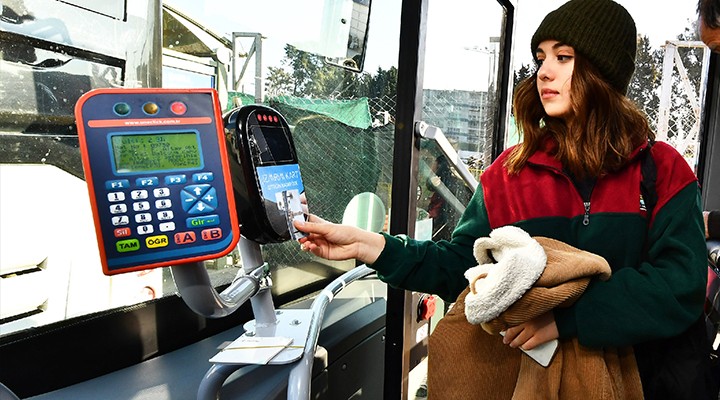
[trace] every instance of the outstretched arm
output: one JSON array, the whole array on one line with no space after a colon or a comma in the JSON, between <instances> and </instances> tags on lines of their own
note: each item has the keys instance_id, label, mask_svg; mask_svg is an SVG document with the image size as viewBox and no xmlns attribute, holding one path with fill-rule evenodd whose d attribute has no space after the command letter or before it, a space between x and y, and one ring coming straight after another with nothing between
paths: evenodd
<instances>
[{"instance_id":1,"label":"outstretched arm","mask_svg":"<svg viewBox=\"0 0 720 400\"><path fill-rule=\"evenodd\" d=\"M307 237L299 239L302 250L310 252L319 257L331 260L342 260L354 258L366 264L371 264L375 262L385 246L385 238L380 234L363 230L352 226L331 223L310 213L308 222L294 221L295 226L298 230L308 233Z\"/></svg>"}]
</instances>

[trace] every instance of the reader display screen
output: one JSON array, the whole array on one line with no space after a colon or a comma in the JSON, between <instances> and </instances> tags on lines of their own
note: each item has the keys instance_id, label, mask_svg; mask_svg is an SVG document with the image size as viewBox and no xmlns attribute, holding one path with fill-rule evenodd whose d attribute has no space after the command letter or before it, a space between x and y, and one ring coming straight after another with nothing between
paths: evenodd
<instances>
[{"instance_id":1,"label":"reader display screen","mask_svg":"<svg viewBox=\"0 0 720 400\"><path fill-rule=\"evenodd\" d=\"M257 146L261 163L271 163L293 161L293 156L289 140L284 129L273 127L265 127L261 128L256 126L251 128L251 131Z\"/></svg>"},{"instance_id":2,"label":"reader display screen","mask_svg":"<svg viewBox=\"0 0 720 400\"><path fill-rule=\"evenodd\" d=\"M111 143L116 173L128 173L152 171L161 171L187 169L196 169L202 167L199 139L196 132L172 132L163 133L128 135L116 135L111 137Z\"/></svg>"}]
</instances>

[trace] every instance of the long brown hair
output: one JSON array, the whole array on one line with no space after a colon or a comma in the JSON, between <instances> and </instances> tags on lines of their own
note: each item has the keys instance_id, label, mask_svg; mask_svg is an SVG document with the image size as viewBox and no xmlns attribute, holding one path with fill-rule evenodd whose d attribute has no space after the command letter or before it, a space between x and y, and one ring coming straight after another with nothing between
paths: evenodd
<instances>
[{"instance_id":1,"label":"long brown hair","mask_svg":"<svg viewBox=\"0 0 720 400\"><path fill-rule=\"evenodd\" d=\"M511 174L519 172L530 156L542 146L547 137L554 138L558 144L555 156L570 173L579 178L598 177L609 172L617 171L627 162L630 155L635 148L649 139L654 139L655 135L650 128L645 115L623 94L608 84L592 64L576 52L571 87L571 117L567 120L547 116L541 102L537 87L537 72L520 83L515 91L514 104L515 117L524 140L511 152L504 165Z\"/></svg>"}]
</instances>

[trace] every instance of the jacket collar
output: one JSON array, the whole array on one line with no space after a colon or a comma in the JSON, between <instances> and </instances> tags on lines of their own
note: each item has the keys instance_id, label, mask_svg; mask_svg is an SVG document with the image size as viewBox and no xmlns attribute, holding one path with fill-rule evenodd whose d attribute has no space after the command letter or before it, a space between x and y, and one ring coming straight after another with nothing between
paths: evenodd
<instances>
[{"instance_id":1,"label":"jacket collar","mask_svg":"<svg viewBox=\"0 0 720 400\"><path fill-rule=\"evenodd\" d=\"M556 154L558 146L557 141L551 137L546 137L538 150L529 157L528 162L535 165L543 166L562 171L563 167L559 160L556 159L554 155ZM634 160L638 158L642 152L644 152L648 147L648 142L645 142L633 150L630 155L629 159Z\"/></svg>"}]
</instances>

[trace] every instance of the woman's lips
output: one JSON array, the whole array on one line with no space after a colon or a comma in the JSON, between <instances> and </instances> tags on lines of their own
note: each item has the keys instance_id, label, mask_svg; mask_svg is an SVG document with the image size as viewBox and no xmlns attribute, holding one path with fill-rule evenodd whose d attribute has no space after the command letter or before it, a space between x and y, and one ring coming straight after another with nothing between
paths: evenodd
<instances>
[{"instance_id":1,"label":"woman's lips","mask_svg":"<svg viewBox=\"0 0 720 400\"><path fill-rule=\"evenodd\" d=\"M554 97L559 94L559 92L549 89L543 89L541 92L541 98L544 99L548 99Z\"/></svg>"}]
</instances>

